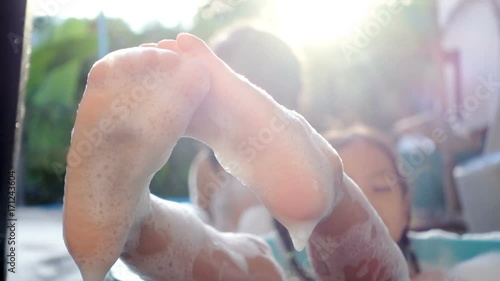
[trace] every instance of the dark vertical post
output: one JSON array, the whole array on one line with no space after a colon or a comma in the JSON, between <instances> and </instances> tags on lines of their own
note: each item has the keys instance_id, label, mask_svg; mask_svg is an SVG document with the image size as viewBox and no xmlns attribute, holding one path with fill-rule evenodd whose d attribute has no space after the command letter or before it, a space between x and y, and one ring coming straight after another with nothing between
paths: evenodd
<instances>
[{"instance_id":1,"label":"dark vertical post","mask_svg":"<svg viewBox=\"0 0 500 281\"><path fill-rule=\"evenodd\" d=\"M14 165L14 155L17 148L16 141L16 130L21 128L20 124L16 125L18 113L18 106L22 100L20 98L19 92L25 88L26 66L23 60L25 50L24 45L27 44L24 39L26 16L26 0L1 0L0 3L0 230L0 267L1 273L0 280L6 280L6 254L5 250L6 242L6 224L7 204L8 200L7 196L9 171L13 169Z\"/></svg>"}]
</instances>

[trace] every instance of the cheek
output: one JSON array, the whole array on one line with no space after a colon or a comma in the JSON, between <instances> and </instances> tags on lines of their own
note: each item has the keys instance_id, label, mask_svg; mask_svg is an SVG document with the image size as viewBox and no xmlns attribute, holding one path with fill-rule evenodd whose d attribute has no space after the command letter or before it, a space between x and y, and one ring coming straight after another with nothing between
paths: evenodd
<instances>
[{"instance_id":1,"label":"cheek","mask_svg":"<svg viewBox=\"0 0 500 281\"><path fill-rule=\"evenodd\" d=\"M400 236L404 229L406 224L406 213L403 207L401 200L397 200L389 196L371 196L375 198L370 198L370 201L377 212L388 229L393 240L399 240Z\"/></svg>"}]
</instances>

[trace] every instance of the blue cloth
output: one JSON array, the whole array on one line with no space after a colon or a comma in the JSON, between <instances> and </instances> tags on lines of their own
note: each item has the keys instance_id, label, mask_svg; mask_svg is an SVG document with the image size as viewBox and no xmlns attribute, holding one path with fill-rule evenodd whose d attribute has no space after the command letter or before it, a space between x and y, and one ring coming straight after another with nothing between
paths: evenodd
<instances>
[{"instance_id":1,"label":"blue cloth","mask_svg":"<svg viewBox=\"0 0 500 281\"><path fill-rule=\"evenodd\" d=\"M474 234L458 235L453 233L437 230L425 231L427 232L413 233L409 234L412 247L420 263L425 266L430 267L448 268L459 263L473 258L479 255L494 251L500 252L500 232L496 232L481 234ZM267 236L266 241L271 248L276 260L286 272L291 270L288 260L276 236ZM294 253L297 261L306 271L312 272L312 267L307 254L307 250Z\"/></svg>"},{"instance_id":2,"label":"blue cloth","mask_svg":"<svg viewBox=\"0 0 500 281\"><path fill-rule=\"evenodd\" d=\"M441 217L444 213L446 208L444 190L444 165L442 157L437 149L436 145L431 139L421 136L405 136L398 142L399 166L400 173L407 179L411 197L411 205L413 215L420 220L432 220Z\"/></svg>"},{"instance_id":3,"label":"blue cloth","mask_svg":"<svg viewBox=\"0 0 500 281\"><path fill-rule=\"evenodd\" d=\"M495 232L479 234L470 234L460 235L438 230L432 230L427 232L417 233L409 233L413 248L420 262L437 267L442 267L446 268L488 252L495 251L500 252L500 232Z\"/></svg>"}]
</instances>

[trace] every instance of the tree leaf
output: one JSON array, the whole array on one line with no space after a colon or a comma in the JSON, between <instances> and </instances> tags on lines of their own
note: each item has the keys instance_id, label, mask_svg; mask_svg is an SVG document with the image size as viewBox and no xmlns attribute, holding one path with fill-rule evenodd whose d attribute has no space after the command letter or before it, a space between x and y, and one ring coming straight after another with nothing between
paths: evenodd
<instances>
[{"instance_id":1,"label":"tree leaf","mask_svg":"<svg viewBox=\"0 0 500 281\"><path fill-rule=\"evenodd\" d=\"M77 93L79 77L81 69L81 59L74 59L50 71L40 87L38 88L33 97L33 102L34 106L43 107L52 104L59 104L70 108L75 102L75 98Z\"/></svg>"}]
</instances>

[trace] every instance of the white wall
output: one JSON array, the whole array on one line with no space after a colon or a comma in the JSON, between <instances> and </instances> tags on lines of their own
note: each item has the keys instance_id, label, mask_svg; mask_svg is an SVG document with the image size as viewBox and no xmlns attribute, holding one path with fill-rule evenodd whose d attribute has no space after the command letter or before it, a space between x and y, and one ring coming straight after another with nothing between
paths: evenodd
<instances>
[{"instance_id":1,"label":"white wall","mask_svg":"<svg viewBox=\"0 0 500 281\"><path fill-rule=\"evenodd\" d=\"M489 80L500 81L499 69L500 59L500 45L498 25L493 8L489 0L439 0L438 21L443 29L442 46L448 50L458 50L460 54L462 75L462 87L463 103L458 107L464 116L464 120L458 127L466 131L484 128L491 124L495 119L495 109L498 103L499 87L491 87L488 91L481 81ZM445 75L448 101L450 105L455 106L455 92L452 73L449 68L445 68ZM452 12L462 1L466 3L452 17Z\"/></svg>"}]
</instances>

